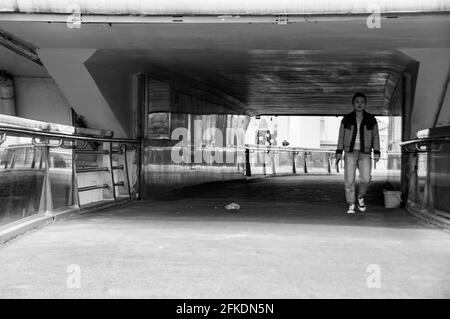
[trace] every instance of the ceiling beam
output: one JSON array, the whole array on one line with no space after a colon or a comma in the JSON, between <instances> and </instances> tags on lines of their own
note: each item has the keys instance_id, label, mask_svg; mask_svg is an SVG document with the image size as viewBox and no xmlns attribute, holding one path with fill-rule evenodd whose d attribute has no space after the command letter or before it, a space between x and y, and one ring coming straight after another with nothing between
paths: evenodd
<instances>
[{"instance_id":1,"label":"ceiling beam","mask_svg":"<svg viewBox=\"0 0 450 319\"><path fill-rule=\"evenodd\" d=\"M36 52L37 48L31 44L24 41L10 34L5 31L0 29L0 45L25 58L43 67L43 64L39 58Z\"/></svg>"}]
</instances>

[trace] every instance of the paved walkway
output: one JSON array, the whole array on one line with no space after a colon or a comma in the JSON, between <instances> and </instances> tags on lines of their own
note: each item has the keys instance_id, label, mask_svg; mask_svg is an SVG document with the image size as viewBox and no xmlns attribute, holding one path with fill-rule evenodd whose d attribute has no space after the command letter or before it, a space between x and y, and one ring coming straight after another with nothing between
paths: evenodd
<instances>
[{"instance_id":1,"label":"paved walkway","mask_svg":"<svg viewBox=\"0 0 450 319\"><path fill-rule=\"evenodd\" d=\"M261 179L212 184L195 187L151 201L142 201L85 215L69 220L53 224L15 239L0 247L0 298L17 297L87 297L114 298L118 297L171 298L345 298L450 297L450 234L422 223L402 210L388 210L381 207L380 183L375 183L367 200L368 210L365 214L346 215L341 177L296 176ZM242 206L239 211L226 211L223 206L235 201ZM379 284L381 288L368 288Z\"/></svg>"}]
</instances>

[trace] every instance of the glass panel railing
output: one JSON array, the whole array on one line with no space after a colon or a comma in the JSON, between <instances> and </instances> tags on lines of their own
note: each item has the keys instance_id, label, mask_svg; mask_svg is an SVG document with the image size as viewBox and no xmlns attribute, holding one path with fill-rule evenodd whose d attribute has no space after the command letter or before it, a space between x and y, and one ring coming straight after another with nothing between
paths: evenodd
<instances>
[{"instance_id":1,"label":"glass panel railing","mask_svg":"<svg viewBox=\"0 0 450 319\"><path fill-rule=\"evenodd\" d=\"M8 223L30 216L39 212L40 204L45 173L45 167L46 163L42 157L42 148L33 146L31 138L18 134L10 134L3 137L3 142L0 146L0 225Z\"/></svg>"},{"instance_id":2,"label":"glass panel railing","mask_svg":"<svg viewBox=\"0 0 450 319\"><path fill-rule=\"evenodd\" d=\"M139 172L138 153L137 144L126 144L125 147L126 150L125 157L127 169L127 175L129 187L129 192L131 197L140 197L139 190Z\"/></svg>"},{"instance_id":3,"label":"glass panel railing","mask_svg":"<svg viewBox=\"0 0 450 319\"><path fill-rule=\"evenodd\" d=\"M129 145L118 143L113 143L111 156L113 176L115 185L115 193L117 198L126 198L130 197L132 192L133 182L130 177L129 169L133 169L128 163L129 161L136 164L134 156L135 154L134 149Z\"/></svg>"},{"instance_id":4,"label":"glass panel railing","mask_svg":"<svg viewBox=\"0 0 450 319\"><path fill-rule=\"evenodd\" d=\"M295 155L295 152L289 151L279 151L274 153L274 165L275 163L276 174L289 174L293 173L293 163Z\"/></svg>"},{"instance_id":5,"label":"glass panel railing","mask_svg":"<svg viewBox=\"0 0 450 319\"><path fill-rule=\"evenodd\" d=\"M432 149L439 150L430 154L430 179L432 200L430 202L435 210L450 213L450 141L449 143L441 144L433 143L431 146Z\"/></svg>"},{"instance_id":6,"label":"glass panel railing","mask_svg":"<svg viewBox=\"0 0 450 319\"><path fill-rule=\"evenodd\" d=\"M48 171L51 188L53 210L71 207L77 204L74 195L73 160L73 149L65 147L53 147L49 149L49 169ZM72 143L66 145L70 147Z\"/></svg>"},{"instance_id":7,"label":"glass panel railing","mask_svg":"<svg viewBox=\"0 0 450 319\"><path fill-rule=\"evenodd\" d=\"M401 143L403 150L403 155L407 157L409 165L409 169L406 182L408 187L408 197L407 204L411 209L429 213L436 215L441 222L447 220L450 225L450 198L448 195L450 192L450 134L449 136L450 127L439 127L418 132L418 139Z\"/></svg>"},{"instance_id":8,"label":"glass panel railing","mask_svg":"<svg viewBox=\"0 0 450 319\"><path fill-rule=\"evenodd\" d=\"M417 176L416 201L421 207L426 208L428 204L426 195L428 170L428 153L417 153Z\"/></svg>"},{"instance_id":9,"label":"glass panel railing","mask_svg":"<svg viewBox=\"0 0 450 319\"><path fill-rule=\"evenodd\" d=\"M76 208L86 204L132 197L139 193L139 186L137 141L129 139L112 139L108 132L95 130L81 129L67 126L24 119L0 114L0 226L39 213L49 214L70 208Z\"/></svg>"},{"instance_id":10,"label":"glass panel railing","mask_svg":"<svg viewBox=\"0 0 450 319\"><path fill-rule=\"evenodd\" d=\"M255 146L247 146L249 154L249 166L251 171L251 175L265 175L288 174L302 174L317 173L315 174L331 173L336 164L333 150L319 149L306 149L302 148Z\"/></svg>"},{"instance_id":11,"label":"glass panel railing","mask_svg":"<svg viewBox=\"0 0 450 319\"><path fill-rule=\"evenodd\" d=\"M265 150L261 150L257 148L249 148L249 160L251 172L251 175L264 175L273 173L273 157L270 151Z\"/></svg>"},{"instance_id":12,"label":"glass panel railing","mask_svg":"<svg viewBox=\"0 0 450 319\"><path fill-rule=\"evenodd\" d=\"M85 147L76 147L75 150L76 172L79 197L80 206L81 205L108 200L114 200L115 198L114 182L112 176L112 170L110 156L111 152L110 147L110 143L106 142L97 142L93 143L87 143Z\"/></svg>"},{"instance_id":13,"label":"glass panel railing","mask_svg":"<svg viewBox=\"0 0 450 319\"><path fill-rule=\"evenodd\" d=\"M155 146L153 141L149 141L145 148L144 162L143 166L146 196L151 196L168 190L201 183L216 181L221 181L243 177L245 173L245 166L243 150L241 150L242 154L238 155L239 150L233 148L221 147L210 147L204 146L196 148L189 144L187 147L177 146ZM170 144L167 142L160 144Z\"/></svg>"}]
</instances>

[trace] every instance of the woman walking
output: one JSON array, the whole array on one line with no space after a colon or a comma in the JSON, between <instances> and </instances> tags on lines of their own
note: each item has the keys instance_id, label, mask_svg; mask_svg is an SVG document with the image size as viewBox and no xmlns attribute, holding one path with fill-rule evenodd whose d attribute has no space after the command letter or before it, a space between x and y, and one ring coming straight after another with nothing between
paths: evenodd
<instances>
[{"instance_id":1,"label":"woman walking","mask_svg":"<svg viewBox=\"0 0 450 319\"><path fill-rule=\"evenodd\" d=\"M346 213L351 214L355 213L355 180L356 170L358 167L360 180L357 196L357 204L360 212L364 212L366 208L364 201L364 197L368 191L371 178L371 154L373 149L375 163L379 161L380 155L380 146L378 126L376 118L371 114L365 111L367 100L365 94L357 92L353 97L352 102L354 109L351 113L345 115L341 122L337 146L336 157L337 161L341 160L344 151L344 170L345 190L346 200L349 207Z\"/></svg>"}]
</instances>

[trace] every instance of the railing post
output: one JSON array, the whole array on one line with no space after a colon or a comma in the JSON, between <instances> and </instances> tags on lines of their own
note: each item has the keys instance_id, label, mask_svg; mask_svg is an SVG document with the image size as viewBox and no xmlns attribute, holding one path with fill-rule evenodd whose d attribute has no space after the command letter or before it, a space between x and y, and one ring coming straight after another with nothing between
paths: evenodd
<instances>
[{"instance_id":1,"label":"railing post","mask_svg":"<svg viewBox=\"0 0 450 319\"><path fill-rule=\"evenodd\" d=\"M116 187L114 175L113 163L112 159L113 153L113 143L111 142L109 142L109 151L107 156L109 156L109 170L111 174L111 183L113 198L115 200L117 200Z\"/></svg>"},{"instance_id":2,"label":"railing post","mask_svg":"<svg viewBox=\"0 0 450 319\"><path fill-rule=\"evenodd\" d=\"M419 155L421 154L416 152L415 155L415 173L416 177L415 181L416 197L416 202L419 203L420 203L421 199L420 195L419 180L419 162L420 158Z\"/></svg>"},{"instance_id":3,"label":"railing post","mask_svg":"<svg viewBox=\"0 0 450 319\"><path fill-rule=\"evenodd\" d=\"M263 152L263 175L266 175L266 156L267 152L265 149Z\"/></svg>"},{"instance_id":4,"label":"railing post","mask_svg":"<svg viewBox=\"0 0 450 319\"><path fill-rule=\"evenodd\" d=\"M294 150L292 153L293 162L292 160L292 170L293 174L296 174L296 153Z\"/></svg>"},{"instance_id":5,"label":"railing post","mask_svg":"<svg viewBox=\"0 0 450 319\"><path fill-rule=\"evenodd\" d=\"M251 172L250 157L250 151L248 147L246 147L245 150L245 175L247 176L251 176Z\"/></svg>"},{"instance_id":6,"label":"railing post","mask_svg":"<svg viewBox=\"0 0 450 319\"><path fill-rule=\"evenodd\" d=\"M7 136L6 132L0 132L0 145L3 144L6 140Z\"/></svg>"},{"instance_id":7,"label":"railing post","mask_svg":"<svg viewBox=\"0 0 450 319\"><path fill-rule=\"evenodd\" d=\"M428 211L433 211L434 209L434 200L432 182L432 172L434 169L432 164L432 160L431 155L432 144L429 144L429 148L427 153L426 155L427 159L426 176L426 182L425 186L424 193L426 192L425 202L425 206Z\"/></svg>"},{"instance_id":8,"label":"railing post","mask_svg":"<svg viewBox=\"0 0 450 319\"><path fill-rule=\"evenodd\" d=\"M126 183L128 191L129 198L131 199L131 193L130 178L128 168L127 149L125 142L123 145L122 143L122 150L124 159L123 163L124 163L124 173L123 175L125 179L126 177Z\"/></svg>"},{"instance_id":9,"label":"railing post","mask_svg":"<svg viewBox=\"0 0 450 319\"><path fill-rule=\"evenodd\" d=\"M274 175L276 175L276 166L277 154L279 153L275 153L272 149L272 151L270 151L270 157L271 161L272 173Z\"/></svg>"},{"instance_id":10,"label":"railing post","mask_svg":"<svg viewBox=\"0 0 450 319\"><path fill-rule=\"evenodd\" d=\"M329 174L331 174L331 157L329 153L325 153L326 155L327 169Z\"/></svg>"},{"instance_id":11,"label":"railing post","mask_svg":"<svg viewBox=\"0 0 450 319\"><path fill-rule=\"evenodd\" d=\"M49 156L49 152L48 139L44 137L44 146L39 147L43 147L43 155L44 159L43 159L45 166L44 170L43 185L42 189L41 194L39 209L39 213L44 213L48 215L52 213L53 208L50 179L49 174L49 167L50 163Z\"/></svg>"},{"instance_id":12,"label":"railing post","mask_svg":"<svg viewBox=\"0 0 450 319\"><path fill-rule=\"evenodd\" d=\"M419 198L418 179L418 163L419 157L417 152L414 152L412 156L413 168L413 172L411 178L410 176L410 180L412 180L413 188L414 186L413 195L413 201L417 203L419 202Z\"/></svg>"},{"instance_id":13,"label":"railing post","mask_svg":"<svg viewBox=\"0 0 450 319\"><path fill-rule=\"evenodd\" d=\"M77 169L76 160L77 159L76 150L77 146L76 145L76 141L73 141L72 154L72 203L75 207L79 208L80 206L80 201L78 189L78 185L76 169Z\"/></svg>"},{"instance_id":14,"label":"railing post","mask_svg":"<svg viewBox=\"0 0 450 319\"><path fill-rule=\"evenodd\" d=\"M304 173L308 173L307 162L307 156L308 152L304 152Z\"/></svg>"},{"instance_id":15,"label":"railing post","mask_svg":"<svg viewBox=\"0 0 450 319\"><path fill-rule=\"evenodd\" d=\"M145 157L145 139L141 137L140 139L139 137L138 143L136 149L136 155L137 174L136 172L137 178L137 193L136 198L137 200L141 200L143 198L144 182L143 174L144 170L143 168L144 164L143 160Z\"/></svg>"},{"instance_id":16,"label":"railing post","mask_svg":"<svg viewBox=\"0 0 450 319\"><path fill-rule=\"evenodd\" d=\"M340 167L342 159L342 154L341 156L341 160L337 161L336 156L335 154L335 162L336 172L339 173L340 171Z\"/></svg>"}]
</instances>

